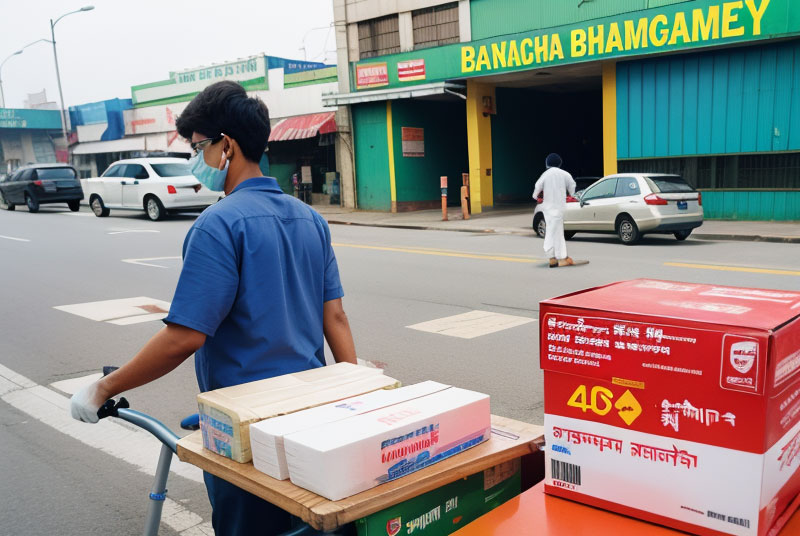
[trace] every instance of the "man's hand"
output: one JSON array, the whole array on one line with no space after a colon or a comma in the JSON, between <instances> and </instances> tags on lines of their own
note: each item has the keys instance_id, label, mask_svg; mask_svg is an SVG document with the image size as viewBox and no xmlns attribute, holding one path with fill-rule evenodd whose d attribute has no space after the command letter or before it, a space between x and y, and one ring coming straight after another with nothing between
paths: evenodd
<instances>
[{"instance_id":1,"label":"man's hand","mask_svg":"<svg viewBox=\"0 0 800 536\"><path fill-rule=\"evenodd\" d=\"M99 419L97 413L100 407L106 402L107 398L104 391L100 388L99 382L96 382L84 387L72 396L70 403L70 409L72 417L77 420L88 423L97 423Z\"/></svg>"}]
</instances>

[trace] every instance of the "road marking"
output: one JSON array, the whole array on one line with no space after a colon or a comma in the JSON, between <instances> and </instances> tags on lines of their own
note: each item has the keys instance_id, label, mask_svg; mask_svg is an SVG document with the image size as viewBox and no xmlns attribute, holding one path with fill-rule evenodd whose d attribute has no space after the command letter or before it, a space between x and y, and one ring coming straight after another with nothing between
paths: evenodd
<instances>
[{"instance_id":1,"label":"road marking","mask_svg":"<svg viewBox=\"0 0 800 536\"><path fill-rule=\"evenodd\" d=\"M181 256L171 256L167 257L156 257L150 258L128 259L122 259L122 262L139 265L152 267L163 268L167 268L167 266L161 266L163 265L149 263L143 261L169 260L181 259Z\"/></svg>"},{"instance_id":2,"label":"road marking","mask_svg":"<svg viewBox=\"0 0 800 536\"><path fill-rule=\"evenodd\" d=\"M160 233L160 230L140 229L119 229L117 230L110 231L106 234L113 235L128 233Z\"/></svg>"},{"instance_id":3,"label":"road marking","mask_svg":"<svg viewBox=\"0 0 800 536\"><path fill-rule=\"evenodd\" d=\"M89 212L90 213L84 212L58 212L58 214L69 216L88 217L92 217L96 216L93 213Z\"/></svg>"},{"instance_id":4,"label":"road marking","mask_svg":"<svg viewBox=\"0 0 800 536\"><path fill-rule=\"evenodd\" d=\"M146 297L134 297L136 298L118 299L53 307L56 309L96 321L102 321L118 325L128 325L143 322L160 320L166 317L171 303Z\"/></svg>"},{"instance_id":5,"label":"road marking","mask_svg":"<svg viewBox=\"0 0 800 536\"><path fill-rule=\"evenodd\" d=\"M103 373L98 373L85 376L51 383L50 386L68 395L73 395L82 388L93 383L102 377Z\"/></svg>"},{"instance_id":6,"label":"road marking","mask_svg":"<svg viewBox=\"0 0 800 536\"><path fill-rule=\"evenodd\" d=\"M0 235L0 238L15 241L26 242L30 242L30 240L26 239L12 237L8 236Z\"/></svg>"},{"instance_id":7,"label":"road marking","mask_svg":"<svg viewBox=\"0 0 800 536\"><path fill-rule=\"evenodd\" d=\"M476 259L520 263L534 263L539 262L543 259L533 257L523 258L508 256L489 255L441 250L414 248L408 248L381 246L373 246L343 243L333 243L333 247L340 247L405 253L451 257Z\"/></svg>"},{"instance_id":8,"label":"road marking","mask_svg":"<svg viewBox=\"0 0 800 536\"><path fill-rule=\"evenodd\" d=\"M795 276L800 276L800 271L777 269L773 269L750 267L731 266L708 264L681 263L677 262L667 262L663 264L666 266L712 270L738 272L756 273Z\"/></svg>"},{"instance_id":9,"label":"road marking","mask_svg":"<svg viewBox=\"0 0 800 536\"><path fill-rule=\"evenodd\" d=\"M426 332L434 333L467 339L470 339L534 322L535 319L485 311L476 310L470 312L438 319L408 326L408 328Z\"/></svg>"},{"instance_id":10,"label":"road marking","mask_svg":"<svg viewBox=\"0 0 800 536\"><path fill-rule=\"evenodd\" d=\"M73 420L69 413L69 399L0 365L0 399L41 422L89 446L100 450L132 465L146 474L154 476L162 444L148 433L121 425L109 418L92 425ZM166 498L161 522L184 536L200 536L213 535L211 524L171 499ZM171 465L171 472L197 483L203 483L202 470L174 458ZM125 470L121 466L120 474Z\"/></svg>"}]
</instances>

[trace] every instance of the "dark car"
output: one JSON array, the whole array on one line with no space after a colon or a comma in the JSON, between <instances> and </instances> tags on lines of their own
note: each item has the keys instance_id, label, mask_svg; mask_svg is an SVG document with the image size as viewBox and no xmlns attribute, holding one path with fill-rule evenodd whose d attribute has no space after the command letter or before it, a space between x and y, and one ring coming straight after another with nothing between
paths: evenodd
<instances>
[{"instance_id":1,"label":"dark car","mask_svg":"<svg viewBox=\"0 0 800 536\"><path fill-rule=\"evenodd\" d=\"M17 205L26 205L30 212L37 212L41 204L60 203L66 203L71 211L76 212L80 209L80 202L84 196L82 188L75 169L67 164L41 164L20 168L0 182L0 205L8 210L14 210Z\"/></svg>"}]
</instances>

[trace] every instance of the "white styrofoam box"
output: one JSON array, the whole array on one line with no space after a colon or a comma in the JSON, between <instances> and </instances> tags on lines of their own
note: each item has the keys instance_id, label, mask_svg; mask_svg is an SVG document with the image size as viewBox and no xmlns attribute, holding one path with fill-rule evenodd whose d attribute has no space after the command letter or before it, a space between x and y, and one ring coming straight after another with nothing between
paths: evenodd
<instances>
[{"instance_id":1,"label":"white styrofoam box","mask_svg":"<svg viewBox=\"0 0 800 536\"><path fill-rule=\"evenodd\" d=\"M488 439L491 427L490 402L488 395L453 387L438 392L374 411L285 436L284 443L290 478L293 483L331 500L339 500L411 473L463 451Z\"/></svg>"},{"instance_id":2,"label":"white styrofoam box","mask_svg":"<svg viewBox=\"0 0 800 536\"><path fill-rule=\"evenodd\" d=\"M250 425L250 436L254 467L274 478L284 480L290 477L284 449L284 436L386 407L446 389L448 385L432 381L426 381L414 385L388 390L381 390L310 409L258 422Z\"/></svg>"}]
</instances>

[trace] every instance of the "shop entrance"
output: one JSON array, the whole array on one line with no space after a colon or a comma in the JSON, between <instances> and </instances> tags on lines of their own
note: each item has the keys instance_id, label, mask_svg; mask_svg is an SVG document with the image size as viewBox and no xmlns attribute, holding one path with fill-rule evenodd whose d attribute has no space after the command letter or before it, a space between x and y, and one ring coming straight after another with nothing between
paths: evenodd
<instances>
[{"instance_id":1,"label":"shop entrance","mask_svg":"<svg viewBox=\"0 0 800 536\"><path fill-rule=\"evenodd\" d=\"M576 176L603 176L603 148L602 75L600 65L591 64L544 71L538 71L500 77L495 82L496 114L492 116L492 140L493 190L495 205L514 203L532 203L531 194L536 180L543 171L546 155L552 152L558 153L564 160L564 169Z\"/></svg>"}]
</instances>

